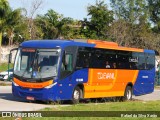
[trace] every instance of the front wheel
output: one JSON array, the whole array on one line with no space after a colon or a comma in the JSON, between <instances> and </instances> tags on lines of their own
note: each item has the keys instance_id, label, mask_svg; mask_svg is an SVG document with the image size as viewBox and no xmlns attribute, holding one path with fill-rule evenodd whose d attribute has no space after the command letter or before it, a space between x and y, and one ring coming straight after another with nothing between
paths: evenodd
<instances>
[{"instance_id":1,"label":"front wheel","mask_svg":"<svg viewBox=\"0 0 160 120\"><path fill-rule=\"evenodd\" d=\"M80 99L80 98L82 95L80 94L82 94L81 90L78 86L76 87L75 88L72 95L72 102L71 100L72 104L76 104L79 103Z\"/></svg>"},{"instance_id":2,"label":"front wheel","mask_svg":"<svg viewBox=\"0 0 160 120\"><path fill-rule=\"evenodd\" d=\"M124 96L123 97L123 101L127 101L132 100L132 96L133 92L132 91L132 87L131 86L127 86L125 92Z\"/></svg>"}]
</instances>

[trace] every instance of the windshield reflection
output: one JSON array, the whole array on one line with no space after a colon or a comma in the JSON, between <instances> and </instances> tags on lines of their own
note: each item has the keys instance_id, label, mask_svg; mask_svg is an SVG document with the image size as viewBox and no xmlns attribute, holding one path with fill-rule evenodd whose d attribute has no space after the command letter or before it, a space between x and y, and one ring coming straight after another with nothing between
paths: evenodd
<instances>
[{"instance_id":1,"label":"windshield reflection","mask_svg":"<svg viewBox=\"0 0 160 120\"><path fill-rule=\"evenodd\" d=\"M36 49L26 48L22 48L18 50L17 56L15 62L14 70L14 74L20 77L27 78L46 78L50 77L57 76L58 62L59 61L60 49Z\"/></svg>"}]
</instances>

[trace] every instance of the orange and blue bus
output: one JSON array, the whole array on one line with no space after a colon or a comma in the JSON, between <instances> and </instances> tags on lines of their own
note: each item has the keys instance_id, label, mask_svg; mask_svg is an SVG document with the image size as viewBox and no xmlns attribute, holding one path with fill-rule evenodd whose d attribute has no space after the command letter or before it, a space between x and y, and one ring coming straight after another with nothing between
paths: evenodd
<instances>
[{"instance_id":1,"label":"orange and blue bus","mask_svg":"<svg viewBox=\"0 0 160 120\"><path fill-rule=\"evenodd\" d=\"M20 44L16 56L14 66L12 89L13 96L24 98L30 101L33 100L51 101L64 100L70 100L74 103L78 103L81 99L98 98L114 97L118 97L124 100L131 100L133 95L141 95L150 93L154 91L155 69L155 51L153 50L130 48L118 46L118 44L113 42L107 42L95 40L82 40L81 42L74 40L29 40L31 41L26 41Z\"/></svg>"}]
</instances>

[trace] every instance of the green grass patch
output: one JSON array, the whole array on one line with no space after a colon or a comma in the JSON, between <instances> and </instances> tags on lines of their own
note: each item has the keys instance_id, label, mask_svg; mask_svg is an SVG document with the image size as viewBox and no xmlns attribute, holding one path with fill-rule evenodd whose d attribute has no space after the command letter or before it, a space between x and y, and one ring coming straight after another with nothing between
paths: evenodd
<instances>
[{"instance_id":1,"label":"green grass patch","mask_svg":"<svg viewBox=\"0 0 160 120\"><path fill-rule=\"evenodd\" d=\"M0 72L8 70L8 63L3 63L1 64L0 65ZM13 68L13 64L10 64L10 68Z\"/></svg>"},{"instance_id":2,"label":"green grass patch","mask_svg":"<svg viewBox=\"0 0 160 120\"><path fill-rule=\"evenodd\" d=\"M58 105L58 106L53 105L53 107L51 108L47 107L49 108L41 109L40 111L73 111L104 111L102 112L109 111L118 111L116 112L123 111L160 111L160 101L146 101L148 102L140 101L132 101L130 102L115 102L97 103L93 103L81 104L65 106ZM148 120L150 119L155 120L160 119L160 118L144 118L146 117L130 118L112 117L47 117L43 118L25 118L25 120L30 120L28 119L35 120L69 120L82 120L80 119L87 120L107 120L134 120L132 119L141 120ZM53 113L54 115L54 112Z\"/></svg>"},{"instance_id":3,"label":"green grass patch","mask_svg":"<svg viewBox=\"0 0 160 120\"><path fill-rule=\"evenodd\" d=\"M1 83L0 82L0 86L11 86L13 84L9 83L11 84Z\"/></svg>"},{"instance_id":4,"label":"green grass patch","mask_svg":"<svg viewBox=\"0 0 160 120\"><path fill-rule=\"evenodd\" d=\"M160 86L155 86L155 90L156 89L160 90Z\"/></svg>"},{"instance_id":5,"label":"green grass patch","mask_svg":"<svg viewBox=\"0 0 160 120\"><path fill-rule=\"evenodd\" d=\"M112 102L98 103L94 103L80 104L68 106L60 106L60 105L56 107L51 108L47 108L40 110L43 111L160 111L160 101L132 101L130 102Z\"/></svg>"},{"instance_id":6,"label":"green grass patch","mask_svg":"<svg viewBox=\"0 0 160 120\"><path fill-rule=\"evenodd\" d=\"M20 118L16 120L159 120L159 118L121 118L109 117L111 118L107 117L109 118L103 117L45 117L41 118ZM3 118L0 120L15 120L15 118Z\"/></svg>"}]
</instances>

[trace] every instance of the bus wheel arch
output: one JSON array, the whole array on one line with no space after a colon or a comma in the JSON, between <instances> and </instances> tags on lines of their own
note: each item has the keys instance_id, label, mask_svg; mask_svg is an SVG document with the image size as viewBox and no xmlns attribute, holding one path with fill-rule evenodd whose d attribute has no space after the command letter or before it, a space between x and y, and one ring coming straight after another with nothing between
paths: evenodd
<instances>
[{"instance_id":1,"label":"bus wheel arch","mask_svg":"<svg viewBox=\"0 0 160 120\"><path fill-rule=\"evenodd\" d=\"M72 102L71 100L72 104L76 104L80 102L80 99L83 99L84 95L84 86L82 84L78 84L78 86L77 84L72 93Z\"/></svg>"},{"instance_id":2,"label":"bus wheel arch","mask_svg":"<svg viewBox=\"0 0 160 120\"><path fill-rule=\"evenodd\" d=\"M127 101L132 100L133 90L133 85L130 81L126 86L124 93L124 96L122 98L123 101Z\"/></svg>"},{"instance_id":3,"label":"bus wheel arch","mask_svg":"<svg viewBox=\"0 0 160 120\"><path fill-rule=\"evenodd\" d=\"M84 97L84 86L85 85L81 84L76 85L80 88L80 99L83 99Z\"/></svg>"}]
</instances>

